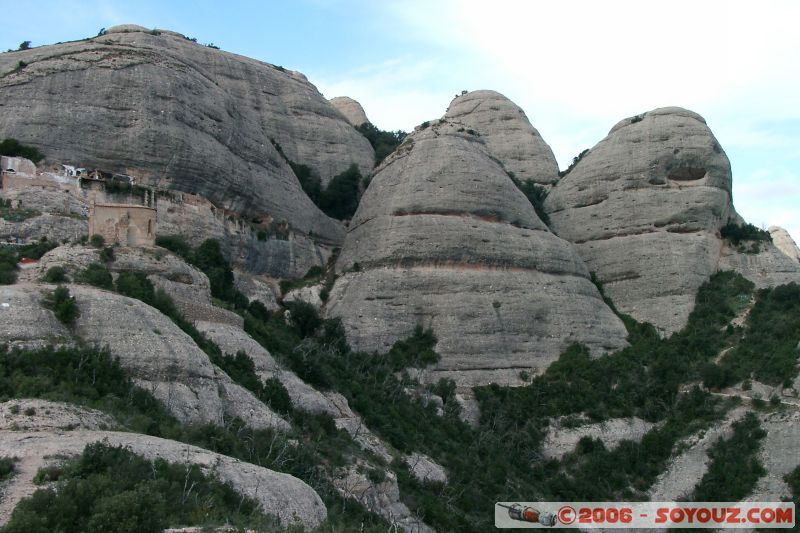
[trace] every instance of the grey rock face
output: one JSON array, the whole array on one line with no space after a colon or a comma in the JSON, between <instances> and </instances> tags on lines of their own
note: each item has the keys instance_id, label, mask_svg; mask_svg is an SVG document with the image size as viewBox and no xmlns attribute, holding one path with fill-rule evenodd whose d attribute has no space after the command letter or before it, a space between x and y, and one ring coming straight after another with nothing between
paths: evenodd
<instances>
[{"instance_id":1,"label":"grey rock face","mask_svg":"<svg viewBox=\"0 0 800 533\"><path fill-rule=\"evenodd\" d=\"M168 318L142 302L113 293L78 285L69 285L70 293L75 296L80 312L74 331L69 331L54 318L51 312L44 309L41 302L48 286L20 284L0 288L0 298L10 303L8 308L0 307L8 316L11 327L0 328L0 343L25 346L40 346L57 341L61 344L74 342L73 335L102 347L107 347L131 376L135 383L151 393L164 404L171 413L182 422L209 422L221 425L226 418L239 417L254 428L271 427L287 431L290 425L246 390L237 385L223 372L212 364L207 355L181 330Z\"/></svg>"},{"instance_id":2,"label":"grey rock face","mask_svg":"<svg viewBox=\"0 0 800 533\"><path fill-rule=\"evenodd\" d=\"M446 483L448 479L446 471L443 467L426 455L415 452L403 458L410 471L415 478L422 482L429 482Z\"/></svg>"},{"instance_id":3,"label":"grey rock face","mask_svg":"<svg viewBox=\"0 0 800 533\"><path fill-rule=\"evenodd\" d=\"M473 383L486 382L486 371L509 370L508 381L517 381L520 369L544 369L571 342L584 342L596 354L625 345L626 332L619 319L611 313L588 278L588 271L570 245L549 232L530 204L487 150L482 138L459 130L462 125L443 122L414 133L380 166L352 220L336 269L346 273L337 280L327 303L328 316L341 317L351 343L356 349L386 351L394 341L409 336L417 324L433 328L438 338L437 350L443 357L436 371L458 371L462 376L476 371Z\"/></svg>"},{"instance_id":4,"label":"grey rock face","mask_svg":"<svg viewBox=\"0 0 800 533\"><path fill-rule=\"evenodd\" d=\"M619 122L551 191L545 203L555 233L574 243L589 270L594 271L619 309L639 320L651 322L664 332L671 333L683 327L693 306L695 290L716 270L722 244L717 235L719 228L736 216L731 203L731 171L727 157L702 118L693 112L678 108L662 108Z\"/></svg>"},{"instance_id":5,"label":"grey rock face","mask_svg":"<svg viewBox=\"0 0 800 533\"><path fill-rule=\"evenodd\" d=\"M759 242L759 252L754 254L741 252L726 244L723 247L719 262L719 269L736 271L754 283L757 288L770 287L795 282L800 283L800 262L794 260L772 243L766 242Z\"/></svg>"},{"instance_id":6,"label":"grey rock face","mask_svg":"<svg viewBox=\"0 0 800 533\"><path fill-rule=\"evenodd\" d=\"M343 96L339 97L335 97L330 100L331 105L344 116L349 123L354 126L358 126L367 122L370 122L367 117L363 108L359 102L349 97Z\"/></svg>"},{"instance_id":7,"label":"grey rock face","mask_svg":"<svg viewBox=\"0 0 800 533\"><path fill-rule=\"evenodd\" d=\"M542 444L541 453L545 459L561 459L565 455L574 451L580 440L585 437L601 440L607 449L615 449L622 441L627 440L638 442L656 425L639 418L633 417L612 419L599 423L588 424L577 427L564 428L556 425L551 426Z\"/></svg>"},{"instance_id":8,"label":"grey rock face","mask_svg":"<svg viewBox=\"0 0 800 533\"><path fill-rule=\"evenodd\" d=\"M465 128L475 130L484 140L488 151L501 162L506 170L513 173L517 179L524 181L529 179L539 184L552 185L558 178L558 166L552 151L536 129L532 126L523 110L500 93L488 90L478 90L456 97L451 103L445 115L446 119Z\"/></svg>"},{"instance_id":9,"label":"grey rock face","mask_svg":"<svg viewBox=\"0 0 800 533\"><path fill-rule=\"evenodd\" d=\"M5 106L0 122L0 135L13 137L42 149L50 160L106 169L132 175L149 184L202 194L223 208L249 216L268 215L288 221L293 229L337 242L343 234L339 224L322 214L302 191L291 170L270 140L274 140L290 160L310 166L325 181L356 163L365 174L373 167L373 151L367 140L355 131L302 74L197 44L169 31L156 35L133 28L86 40L38 48L0 56L0 94ZM19 60L28 64L24 69L16 70Z\"/></svg>"},{"instance_id":10,"label":"grey rock face","mask_svg":"<svg viewBox=\"0 0 800 533\"><path fill-rule=\"evenodd\" d=\"M778 249L790 258L800 263L800 250L788 231L783 228L776 226L769 227L769 232L772 237L773 243Z\"/></svg>"}]
</instances>

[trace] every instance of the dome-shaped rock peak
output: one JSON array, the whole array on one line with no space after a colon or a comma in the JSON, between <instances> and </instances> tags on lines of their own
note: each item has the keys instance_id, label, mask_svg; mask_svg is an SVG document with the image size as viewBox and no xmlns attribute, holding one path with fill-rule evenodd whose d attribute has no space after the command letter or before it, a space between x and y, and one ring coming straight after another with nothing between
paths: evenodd
<instances>
[{"instance_id":1,"label":"dome-shaped rock peak","mask_svg":"<svg viewBox=\"0 0 800 533\"><path fill-rule=\"evenodd\" d=\"M736 216L731 202L731 172L729 160L703 119L695 113L679 108L661 108L620 121L552 190L545 203L554 233L574 243L589 269L604 283L606 291L621 311L670 333L683 327L693 306L696 290L716 270L722 244L718 236L719 229Z\"/></svg>"},{"instance_id":2,"label":"dome-shaped rock peak","mask_svg":"<svg viewBox=\"0 0 800 533\"><path fill-rule=\"evenodd\" d=\"M558 357L561 351L572 342L586 343L595 354L624 346L626 334L623 324L603 302L584 265L570 244L550 232L489 150L483 136L467 132L460 123L443 120L413 132L379 168L371 182L352 221L336 266L340 274L326 306L328 315L341 318L352 346L361 350L385 351L397 340L409 336L417 325L432 327L438 339L437 350L443 357L433 373L454 376L460 384L516 381L521 370L541 370Z\"/></svg>"},{"instance_id":3,"label":"dome-shaped rock peak","mask_svg":"<svg viewBox=\"0 0 800 533\"><path fill-rule=\"evenodd\" d=\"M484 140L489 153L500 161L506 171L511 172L520 181L531 180L537 184L550 186L558 180L558 165L551 149L532 125L522 109L500 93L488 90L479 90L466 93L456 97L451 103L445 115L446 119L454 123L460 123L465 129L477 132Z\"/></svg>"},{"instance_id":4,"label":"dome-shaped rock peak","mask_svg":"<svg viewBox=\"0 0 800 533\"><path fill-rule=\"evenodd\" d=\"M359 102L349 97L343 96L335 97L330 100L331 105L344 116L351 125L355 126L359 126L365 123L370 122L363 108Z\"/></svg>"}]
</instances>

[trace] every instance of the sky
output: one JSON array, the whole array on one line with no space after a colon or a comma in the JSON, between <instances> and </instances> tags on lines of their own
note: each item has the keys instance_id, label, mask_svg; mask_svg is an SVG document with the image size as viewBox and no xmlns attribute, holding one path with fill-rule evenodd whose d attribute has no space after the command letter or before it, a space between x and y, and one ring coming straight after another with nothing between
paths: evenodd
<instances>
[{"instance_id":1,"label":"sky","mask_svg":"<svg viewBox=\"0 0 800 533\"><path fill-rule=\"evenodd\" d=\"M599 142L617 121L658 107L681 106L702 114L732 162L734 207L749 222L761 227L780 224L800 242L800 30L800 2L793 0L671 0L667 1L589 0L403 0L169 1L61 0L14 2L4 0L0 49L16 48L27 39L35 46L96 35L100 29L126 23L177 31L228 51L300 71L327 97L348 96L360 101L372 123L385 130L410 130L421 122L442 116L454 95L464 90L491 89L501 92L519 105L553 150L563 170L578 152Z\"/></svg>"}]
</instances>

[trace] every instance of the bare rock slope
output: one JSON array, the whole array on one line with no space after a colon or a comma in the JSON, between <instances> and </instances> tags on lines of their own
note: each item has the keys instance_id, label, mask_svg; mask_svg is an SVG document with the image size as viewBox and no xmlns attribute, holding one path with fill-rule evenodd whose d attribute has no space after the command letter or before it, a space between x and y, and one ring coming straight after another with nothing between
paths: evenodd
<instances>
[{"instance_id":1,"label":"bare rock slope","mask_svg":"<svg viewBox=\"0 0 800 533\"><path fill-rule=\"evenodd\" d=\"M344 116L351 125L355 126L359 126L369 121L361 104L357 101L351 98L344 96L335 97L330 100L331 105Z\"/></svg>"},{"instance_id":2,"label":"bare rock slope","mask_svg":"<svg viewBox=\"0 0 800 533\"><path fill-rule=\"evenodd\" d=\"M638 320L650 322L665 332L674 332L683 327L693 306L696 289L716 271L722 245L717 231L735 215L731 200L731 171L728 159L703 119L695 113L679 108L663 108L621 121L551 190L545 205L556 234L574 243L590 270L596 272L617 307Z\"/></svg>"},{"instance_id":3,"label":"bare rock slope","mask_svg":"<svg viewBox=\"0 0 800 533\"><path fill-rule=\"evenodd\" d=\"M461 124L444 120L412 134L378 169L353 219L336 267L343 274L334 285L327 307L328 316L342 317L350 342L358 349L385 351L395 341L412 333L416 325L433 328L438 338L437 350L443 357L436 370L454 375L462 385L492 381L515 382L521 369L544 369L570 342L583 342L596 354L624 346L626 332L621 322L604 304L589 277L589 273L571 245L551 233L491 153L482 136L466 132Z\"/></svg>"},{"instance_id":4,"label":"bare rock slope","mask_svg":"<svg viewBox=\"0 0 800 533\"><path fill-rule=\"evenodd\" d=\"M550 186L557 180L558 166L552 151L536 129L532 126L523 110L503 95L494 91L481 90L470 92L456 97L451 103L444 118L466 129L474 131L482 137L489 152L500 161L504 168L521 181L530 179L536 183Z\"/></svg>"},{"instance_id":5,"label":"bare rock slope","mask_svg":"<svg viewBox=\"0 0 800 533\"><path fill-rule=\"evenodd\" d=\"M74 285L69 287L80 309L80 315L72 331L62 326L42 304L47 286L20 284L0 287L0 300L10 305L0 308L4 327L0 329L0 342L13 346L32 347L50 344L73 344L75 337L109 349L138 385L152 393L182 422L208 422L222 425L224 420L238 416L249 425L256 428L272 427L285 430L289 428L289 424L213 364L202 350L168 318L142 302L113 293L85 286Z\"/></svg>"},{"instance_id":6,"label":"bare rock slope","mask_svg":"<svg viewBox=\"0 0 800 533\"><path fill-rule=\"evenodd\" d=\"M250 216L267 215L288 221L293 229L337 242L344 235L340 226L319 211L301 189L295 176L277 147L292 161L310 166L325 182L355 162L365 174L373 168L373 148L329 103L302 74L192 42L175 32L158 32L131 25L113 28L99 37L0 55L0 97L4 104L0 125L0 137L13 137L40 148L49 160L105 169L132 175L147 183L204 195L220 207Z\"/></svg>"}]
</instances>

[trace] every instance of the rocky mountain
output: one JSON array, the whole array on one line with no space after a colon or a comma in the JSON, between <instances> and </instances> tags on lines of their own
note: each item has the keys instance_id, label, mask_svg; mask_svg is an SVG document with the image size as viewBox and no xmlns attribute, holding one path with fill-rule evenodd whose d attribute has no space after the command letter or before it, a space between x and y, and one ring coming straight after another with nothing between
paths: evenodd
<instances>
[{"instance_id":1,"label":"rocky mountain","mask_svg":"<svg viewBox=\"0 0 800 533\"><path fill-rule=\"evenodd\" d=\"M613 127L607 137L586 153L575 166L551 191L545 203L555 233L573 243L590 271L594 271L619 309L639 320L655 324L662 332L671 333L683 328L693 305L696 291L712 274L724 266L752 274L776 269L772 267L747 267L753 263L780 263L781 259L742 256L738 251L726 249L719 232L725 224L742 222L733 207L731 193L731 169L727 156L702 117L690 111L679 108L661 108L623 120ZM800 280L800 269L785 265L777 269L791 273L781 281ZM763 253L770 254L773 247L767 244Z\"/></svg>"},{"instance_id":2,"label":"rocky mountain","mask_svg":"<svg viewBox=\"0 0 800 533\"><path fill-rule=\"evenodd\" d=\"M378 168L352 221L336 267L341 274L333 288L327 308L328 315L342 319L353 347L363 350L386 351L394 342L412 333L417 325L434 328L438 339L437 349L442 356L436 374L454 376L460 383L517 382L521 371L542 371L570 342L583 342L597 355L625 345L626 328L604 303L589 277L589 273L571 245L549 231L491 151L494 144L476 131L466 131L463 124L472 120L463 114L457 122L446 118L426 128L418 129ZM525 147L531 138L529 127L518 143Z\"/></svg>"},{"instance_id":3,"label":"rocky mountain","mask_svg":"<svg viewBox=\"0 0 800 533\"><path fill-rule=\"evenodd\" d=\"M682 108L661 108L624 120L560 174L553 153L519 106L495 91L464 92L452 101L442 119L423 123L373 170L374 152L354 126L369 122L361 105L346 96L327 101L301 74L201 45L177 33L121 25L95 38L0 55L0 137L14 137L41 150L47 159L25 172L5 172L0 195L0 339L0 526L28 532L34 522L46 530L71 530L59 521L77 508L94 524L140 509L170 464L182 474L175 510L202 498L189 473L198 472L232 490L218 521L204 512L169 515L169 528L248 526L240 511L248 501L276 527L321 531L485 531L492 528L493 502L524 497L541 501L704 498L709 501L800 499L800 287L800 250L785 230L748 226L733 208L730 161L702 117ZM103 243L86 237L92 202L137 203L154 200L157 246ZM319 178L322 187L353 163L368 180L351 175L346 184L363 196L349 224L326 218L303 191L299 179ZM135 471L113 472L103 486L85 473L87 448L99 444L155 462L130 489L111 495ZM76 179L62 163L122 173L151 188ZM390 137L387 153L404 137L369 125L367 135ZM78 478L93 504L78 504L70 488Z\"/></svg>"},{"instance_id":4,"label":"rocky mountain","mask_svg":"<svg viewBox=\"0 0 800 533\"><path fill-rule=\"evenodd\" d=\"M325 182L355 163L365 175L373 166L373 152L368 142L353 129L302 74L192 42L180 34L127 25L111 28L103 35L95 38L0 55L0 93L3 101L0 134L40 148L50 161L112 171L133 176L142 183L200 194L220 207L248 216L266 216L286 221L297 231L338 243L344 233L338 224L321 213L305 195L286 160L309 166Z\"/></svg>"}]
</instances>

